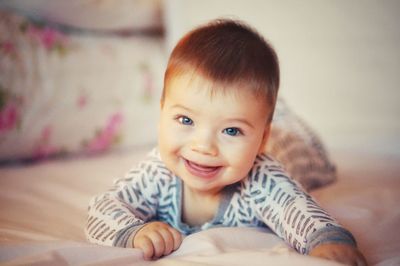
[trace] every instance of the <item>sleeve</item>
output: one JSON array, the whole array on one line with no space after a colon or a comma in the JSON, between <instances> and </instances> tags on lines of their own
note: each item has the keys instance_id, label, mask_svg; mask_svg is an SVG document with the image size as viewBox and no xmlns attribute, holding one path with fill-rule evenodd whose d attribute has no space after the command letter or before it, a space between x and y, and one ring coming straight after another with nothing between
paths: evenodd
<instances>
[{"instance_id":1,"label":"sleeve","mask_svg":"<svg viewBox=\"0 0 400 266\"><path fill-rule=\"evenodd\" d=\"M345 229L332 217L327 212L321 208L309 194L305 193L299 184L290 178L283 168L280 163L265 155L264 155L257 160L251 174L251 182L256 184L251 186L251 195L256 195L252 200L253 206L261 220L272 230L300 253L307 254L316 246L323 243L343 243L356 246L356 241L350 232Z\"/></svg>"},{"instance_id":2,"label":"sleeve","mask_svg":"<svg viewBox=\"0 0 400 266\"><path fill-rule=\"evenodd\" d=\"M147 222L155 217L160 195L160 191L154 176L156 164L150 160L141 163L138 167L128 172L124 178L119 179L114 182L114 186L108 191L102 194L96 196L90 201L88 209L88 217L85 232L88 241L93 243L110 246L125 247L131 247L134 234Z\"/></svg>"}]
</instances>

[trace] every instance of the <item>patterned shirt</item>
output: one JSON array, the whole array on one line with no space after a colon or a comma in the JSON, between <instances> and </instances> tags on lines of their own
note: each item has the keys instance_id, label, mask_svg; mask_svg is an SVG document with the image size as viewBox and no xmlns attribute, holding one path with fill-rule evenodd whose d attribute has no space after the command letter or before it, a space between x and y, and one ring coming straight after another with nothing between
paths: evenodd
<instances>
[{"instance_id":1,"label":"patterned shirt","mask_svg":"<svg viewBox=\"0 0 400 266\"><path fill-rule=\"evenodd\" d=\"M242 181L224 188L218 210L214 218L201 226L189 226L181 221L182 191L183 185L181 179L168 170L161 160L157 149L154 149L144 161L127 173L124 178L116 180L112 189L92 199L89 206L89 213L85 233L90 242L104 245L124 247L131 247L133 236L142 226L151 221L161 221L167 223L185 235L215 227L267 227L302 254L306 254L316 246L322 243L347 243L355 246L356 242L351 233L339 225L333 218L317 205L310 195L306 194L297 183L289 177L279 162L266 155L257 156L252 169Z\"/></svg>"}]
</instances>

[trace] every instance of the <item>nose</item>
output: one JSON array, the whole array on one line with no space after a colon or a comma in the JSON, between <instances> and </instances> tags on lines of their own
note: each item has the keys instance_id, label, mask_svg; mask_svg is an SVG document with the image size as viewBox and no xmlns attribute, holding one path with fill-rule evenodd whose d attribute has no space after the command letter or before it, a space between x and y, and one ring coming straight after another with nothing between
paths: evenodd
<instances>
[{"instance_id":1,"label":"nose","mask_svg":"<svg viewBox=\"0 0 400 266\"><path fill-rule=\"evenodd\" d=\"M218 147L217 147L215 138L211 132L203 131L199 131L194 136L191 141L190 146L191 150L205 155L214 156L218 155Z\"/></svg>"}]
</instances>

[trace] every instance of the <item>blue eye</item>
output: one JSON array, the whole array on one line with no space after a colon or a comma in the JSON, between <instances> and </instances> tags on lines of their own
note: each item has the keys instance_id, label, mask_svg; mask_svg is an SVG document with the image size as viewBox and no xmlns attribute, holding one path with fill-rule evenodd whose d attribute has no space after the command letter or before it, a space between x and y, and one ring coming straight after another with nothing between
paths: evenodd
<instances>
[{"instance_id":1,"label":"blue eye","mask_svg":"<svg viewBox=\"0 0 400 266\"><path fill-rule=\"evenodd\" d=\"M177 118L179 119L178 120L181 124L186 125L193 125L193 121L189 118L185 116L181 116Z\"/></svg>"},{"instance_id":2,"label":"blue eye","mask_svg":"<svg viewBox=\"0 0 400 266\"><path fill-rule=\"evenodd\" d=\"M232 127L233 128L227 128L223 130L223 132L231 136L236 136L241 134L241 133L240 129Z\"/></svg>"}]
</instances>

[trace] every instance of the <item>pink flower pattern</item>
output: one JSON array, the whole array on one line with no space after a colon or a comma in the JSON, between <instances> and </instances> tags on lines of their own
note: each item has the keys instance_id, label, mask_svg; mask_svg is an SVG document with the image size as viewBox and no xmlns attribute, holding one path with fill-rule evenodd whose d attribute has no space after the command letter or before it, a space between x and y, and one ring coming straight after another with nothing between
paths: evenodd
<instances>
[{"instance_id":1,"label":"pink flower pattern","mask_svg":"<svg viewBox=\"0 0 400 266\"><path fill-rule=\"evenodd\" d=\"M120 131L123 120L123 116L121 112L117 112L110 117L104 129L100 130L96 135L94 139L87 144L86 148L89 153L93 153L105 151L118 141Z\"/></svg>"},{"instance_id":2,"label":"pink flower pattern","mask_svg":"<svg viewBox=\"0 0 400 266\"><path fill-rule=\"evenodd\" d=\"M4 107L4 108L0 110L0 133L7 131L16 127L19 115L18 111L17 106L16 104L12 102L8 102Z\"/></svg>"},{"instance_id":3,"label":"pink flower pattern","mask_svg":"<svg viewBox=\"0 0 400 266\"><path fill-rule=\"evenodd\" d=\"M87 104L88 100L87 96L83 94L81 94L80 96L79 94L77 101L77 105L79 109L83 109Z\"/></svg>"},{"instance_id":4,"label":"pink flower pattern","mask_svg":"<svg viewBox=\"0 0 400 266\"><path fill-rule=\"evenodd\" d=\"M14 56L16 52L16 48L14 44L10 41L4 41L0 46L0 50L2 54L7 55Z\"/></svg>"},{"instance_id":5,"label":"pink flower pattern","mask_svg":"<svg viewBox=\"0 0 400 266\"><path fill-rule=\"evenodd\" d=\"M45 47L49 51L58 49L59 50L63 48L66 44L67 40L66 36L64 35L60 32L54 29L47 26L42 28L29 24L26 30L26 31L29 37L35 39Z\"/></svg>"},{"instance_id":6,"label":"pink flower pattern","mask_svg":"<svg viewBox=\"0 0 400 266\"><path fill-rule=\"evenodd\" d=\"M38 141L33 153L33 158L37 160L39 159L43 159L47 158L52 155L58 154L62 151L60 149L56 147L51 144L51 138L53 134L53 131L51 126L47 126L42 129L42 131Z\"/></svg>"}]
</instances>

